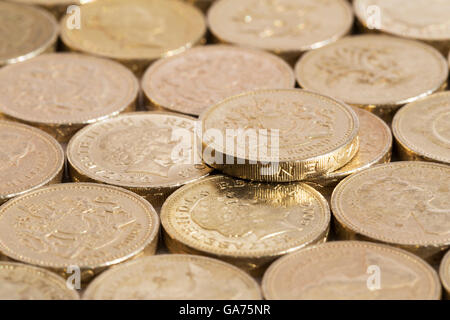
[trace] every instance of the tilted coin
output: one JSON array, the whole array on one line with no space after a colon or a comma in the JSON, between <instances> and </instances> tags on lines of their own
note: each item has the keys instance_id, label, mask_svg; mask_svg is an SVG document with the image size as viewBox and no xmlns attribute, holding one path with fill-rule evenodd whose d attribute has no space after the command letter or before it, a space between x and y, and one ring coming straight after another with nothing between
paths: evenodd
<instances>
[{"instance_id":1,"label":"tilted coin","mask_svg":"<svg viewBox=\"0 0 450 320\"><path fill-rule=\"evenodd\" d=\"M194 48L176 56L164 59L152 64L145 74L142 81L142 88L151 105L197 116L208 107L230 96L257 89L290 88L295 87L295 79L291 67L280 58L265 52L237 47L221 45Z\"/></svg>"},{"instance_id":2,"label":"tilted coin","mask_svg":"<svg viewBox=\"0 0 450 320\"><path fill-rule=\"evenodd\" d=\"M448 251L446 255L444 257L442 261L440 266L439 271L441 282L444 288L446 297L448 299L450 299L450 251Z\"/></svg>"},{"instance_id":3,"label":"tilted coin","mask_svg":"<svg viewBox=\"0 0 450 320\"><path fill-rule=\"evenodd\" d=\"M87 280L95 274L107 267L124 261L144 252L150 254L155 253L159 227L159 218L152 206L144 199L129 191L117 187L86 183L66 183L51 186L37 190L11 200L0 207L0 251L8 257L18 261L52 269L65 275L65 270L70 266L79 266L83 280Z\"/></svg>"},{"instance_id":4,"label":"tilted coin","mask_svg":"<svg viewBox=\"0 0 450 320\"><path fill-rule=\"evenodd\" d=\"M165 233L165 241L170 251L176 253L190 253L214 256L236 265L253 274L258 274L271 262L280 256L311 244L325 241L329 230L330 214L327 202L318 192L311 187L301 183L281 184L269 184L249 182L224 176L216 175L185 186L174 192L163 205L161 212L161 220Z\"/></svg>"},{"instance_id":5,"label":"tilted coin","mask_svg":"<svg viewBox=\"0 0 450 320\"><path fill-rule=\"evenodd\" d=\"M61 142L67 142L73 134L85 125L114 116L122 112L134 109L139 87L138 81L130 71L118 63L109 60L78 54L58 53L43 55L25 62L4 67L0 71L0 112L10 118L36 126L51 134Z\"/></svg>"},{"instance_id":6,"label":"tilted coin","mask_svg":"<svg viewBox=\"0 0 450 320\"><path fill-rule=\"evenodd\" d=\"M331 208L336 221L337 230L340 237L348 239L359 238L382 242L401 247L415 253L431 262L450 246L450 166L428 162L410 161L404 161L376 166L350 176L342 181L334 190L331 201Z\"/></svg>"},{"instance_id":7,"label":"tilted coin","mask_svg":"<svg viewBox=\"0 0 450 320\"><path fill-rule=\"evenodd\" d=\"M303 180L318 177L339 169L350 161L358 151L359 145L358 138L359 122L356 113L348 106L331 98L309 91L294 89L278 89L274 90L258 90L229 98L207 109L200 117L202 121L203 155L205 162L229 175L250 180L282 182Z\"/></svg>"},{"instance_id":8,"label":"tilted coin","mask_svg":"<svg viewBox=\"0 0 450 320\"><path fill-rule=\"evenodd\" d=\"M80 28L67 28L68 16L61 20L61 38L65 45L74 50L115 59L123 63L137 73L141 73L150 62L161 57L174 55L201 42L206 30L206 23L203 15L197 8L178 0L109 0L105 1L95 1L82 6L80 12L82 18Z\"/></svg>"},{"instance_id":9,"label":"tilted coin","mask_svg":"<svg viewBox=\"0 0 450 320\"><path fill-rule=\"evenodd\" d=\"M441 289L437 273L423 260L406 251L388 246L368 242L352 241L335 241L304 249L284 257L272 264L265 274L262 283L263 293L266 299L275 300L283 299L290 300L316 300L335 300L339 299L352 300L439 300L441 295Z\"/></svg>"},{"instance_id":10,"label":"tilted coin","mask_svg":"<svg viewBox=\"0 0 450 320\"><path fill-rule=\"evenodd\" d=\"M435 49L425 44L419 42L380 35L364 35L344 38L326 47L306 53L298 62L295 68L296 77L299 84L302 88L322 93L340 100L352 105L362 107L381 116L388 121L392 119L393 112L401 106L405 104L426 96L436 91L445 89L448 76L448 66L442 55Z\"/></svg>"},{"instance_id":11,"label":"tilted coin","mask_svg":"<svg viewBox=\"0 0 450 320\"><path fill-rule=\"evenodd\" d=\"M201 161L199 153L195 144L195 134L196 120L190 117L176 114L157 112L138 112L121 116L89 126L80 131L69 143L67 154L71 177L76 181L92 181L121 186L142 195L156 207L160 207L169 194L184 184L192 182L207 176L212 170Z\"/></svg>"},{"instance_id":12,"label":"tilted coin","mask_svg":"<svg viewBox=\"0 0 450 320\"><path fill-rule=\"evenodd\" d=\"M271 51L279 54L290 61L294 58L298 58L301 52L321 47L335 41L348 33L353 25L353 13L350 5L345 0L219 0L212 5L208 12L208 24L211 31L216 38L223 42L258 48Z\"/></svg>"},{"instance_id":13,"label":"tilted coin","mask_svg":"<svg viewBox=\"0 0 450 320\"><path fill-rule=\"evenodd\" d=\"M254 279L238 268L218 260L200 256L171 254L169 255L160 255L142 258L111 269L101 275L92 282L86 290L83 299L98 300L121 300L125 299L142 300L241 300L261 300L261 295L259 286Z\"/></svg>"},{"instance_id":14,"label":"tilted coin","mask_svg":"<svg viewBox=\"0 0 450 320\"><path fill-rule=\"evenodd\" d=\"M13 1L19 3L39 6L51 12L55 17L59 19L63 15L68 12L75 13L71 9L75 8L69 6L75 5L79 6L80 4L92 1L93 0L8 0Z\"/></svg>"},{"instance_id":15,"label":"tilted coin","mask_svg":"<svg viewBox=\"0 0 450 320\"><path fill-rule=\"evenodd\" d=\"M425 41L431 44L446 54L450 48L450 2L443 0L411 0L407 1L399 0L355 0L353 3L356 15L360 23L365 27L370 29L379 30L392 35Z\"/></svg>"},{"instance_id":16,"label":"tilted coin","mask_svg":"<svg viewBox=\"0 0 450 320\"><path fill-rule=\"evenodd\" d=\"M385 122L375 115L360 108L354 107L354 110L358 116L360 124L359 137L360 146L358 151L351 161L341 168L335 171L329 173L319 178L307 181L323 194L327 198L331 197L331 193L335 185L341 180L349 175L371 167L377 164L390 162L392 146L392 135L391 131Z\"/></svg>"},{"instance_id":17,"label":"tilted coin","mask_svg":"<svg viewBox=\"0 0 450 320\"><path fill-rule=\"evenodd\" d=\"M59 143L50 136L38 129L14 122L0 120L0 204L11 198L49 184L61 182L64 163L64 153Z\"/></svg>"},{"instance_id":18,"label":"tilted coin","mask_svg":"<svg viewBox=\"0 0 450 320\"><path fill-rule=\"evenodd\" d=\"M68 288L64 279L52 272L39 268L17 263L5 262L0 262L0 300L78 300L79 297L77 292Z\"/></svg>"},{"instance_id":19,"label":"tilted coin","mask_svg":"<svg viewBox=\"0 0 450 320\"><path fill-rule=\"evenodd\" d=\"M11 3L3 1L0 4L0 66L26 60L34 57L42 53L53 51L54 49L58 34L58 26L55 18L45 11L34 7Z\"/></svg>"},{"instance_id":20,"label":"tilted coin","mask_svg":"<svg viewBox=\"0 0 450 320\"><path fill-rule=\"evenodd\" d=\"M412 103L405 106L395 115L392 126L394 135L397 143L397 149L400 156L403 160L426 160L450 164L450 92L443 92L434 94L424 99Z\"/></svg>"}]
</instances>

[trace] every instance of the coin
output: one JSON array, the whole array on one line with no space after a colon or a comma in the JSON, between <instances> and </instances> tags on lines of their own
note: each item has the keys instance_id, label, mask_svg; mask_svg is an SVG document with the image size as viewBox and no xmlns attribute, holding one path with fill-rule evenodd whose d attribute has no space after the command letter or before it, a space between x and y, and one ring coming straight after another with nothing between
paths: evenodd
<instances>
[{"instance_id":1,"label":"coin","mask_svg":"<svg viewBox=\"0 0 450 320\"><path fill-rule=\"evenodd\" d=\"M407 300L440 300L441 290L437 273L423 260L406 251L388 246L366 242L354 241L335 241L304 249L277 260L265 273L262 284L263 293L266 299L273 300L283 299L288 300L316 300L335 300L339 299L352 300Z\"/></svg>"},{"instance_id":2,"label":"coin","mask_svg":"<svg viewBox=\"0 0 450 320\"><path fill-rule=\"evenodd\" d=\"M166 244L171 252L201 254L220 258L256 275L262 271L269 263L280 256L311 244L325 241L329 230L330 214L327 202L318 192L311 187L301 183L281 184L268 184L243 181L224 176L216 175L185 186L174 192L163 205L161 212L161 218Z\"/></svg>"},{"instance_id":3,"label":"coin","mask_svg":"<svg viewBox=\"0 0 450 320\"><path fill-rule=\"evenodd\" d=\"M446 61L438 51L423 43L381 35L364 35L344 38L326 47L306 53L298 62L295 68L295 73L299 84L302 88L322 93L340 100L352 105L361 107L373 112L387 120L392 120L393 112L403 105L428 95L436 91L445 89L448 76L448 67Z\"/></svg>"},{"instance_id":4,"label":"coin","mask_svg":"<svg viewBox=\"0 0 450 320\"><path fill-rule=\"evenodd\" d=\"M446 54L450 48L450 3L445 0L412 0L408 1L396 0L357 0L353 2L356 15L360 23L366 28L371 29L379 30L392 35L425 41L433 45Z\"/></svg>"},{"instance_id":5,"label":"coin","mask_svg":"<svg viewBox=\"0 0 450 320\"><path fill-rule=\"evenodd\" d=\"M360 146L358 151L354 158L343 167L335 171L329 173L319 178L307 181L315 187L332 189L341 180L349 175L371 167L377 164L390 162L392 145L392 136L391 131L383 120L369 112L356 107L352 108L358 116L360 124L359 137ZM331 191L329 195L331 196Z\"/></svg>"},{"instance_id":6,"label":"coin","mask_svg":"<svg viewBox=\"0 0 450 320\"><path fill-rule=\"evenodd\" d=\"M121 116L89 126L82 130L70 141L67 153L71 176L74 181L92 181L121 186L142 195L156 207L160 207L169 194L184 184L192 182L207 176L212 170L202 162L195 146L195 119L187 116L158 112L138 112Z\"/></svg>"},{"instance_id":7,"label":"coin","mask_svg":"<svg viewBox=\"0 0 450 320\"><path fill-rule=\"evenodd\" d=\"M204 257L189 255L175 255L171 254L147 257L130 262L105 272L92 282L84 294L83 299L96 300L122 300L126 299L141 300L157 300L161 299L168 300L260 300L261 296L259 285L249 275L237 268L221 261Z\"/></svg>"},{"instance_id":8,"label":"coin","mask_svg":"<svg viewBox=\"0 0 450 320\"><path fill-rule=\"evenodd\" d=\"M4 67L0 71L0 112L10 118L36 126L51 134L61 142L67 142L73 134L85 125L114 116L122 112L134 109L139 87L138 81L130 71L121 65L109 60L77 54L58 53L43 55L25 62Z\"/></svg>"},{"instance_id":9,"label":"coin","mask_svg":"<svg viewBox=\"0 0 450 320\"><path fill-rule=\"evenodd\" d=\"M83 280L87 280L96 273L101 271L106 267L122 262L139 254L145 249L149 255L155 252L159 226L159 218L151 205L142 198L129 191L116 187L86 183L66 183L43 188L18 197L0 207L0 251L11 259L39 266L53 269L63 274L65 269L70 266L78 266L82 273Z\"/></svg>"},{"instance_id":10,"label":"coin","mask_svg":"<svg viewBox=\"0 0 450 320\"><path fill-rule=\"evenodd\" d=\"M49 11L58 19L67 12L73 12L70 10L74 8L69 6L75 5L79 5L93 0L8 0L14 2L26 4L39 6Z\"/></svg>"},{"instance_id":11,"label":"coin","mask_svg":"<svg viewBox=\"0 0 450 320\"><path fill-rule=\"evenodd\" d=\"M450 299L450 251L448 251L446 255L444 257L441 263L439 270L440 278L445 291L446 297L448 299Z\"/></svg>"},{"instance_id":12,"label":"coin","mask_svg":"<svg viewBox=\"0 0 450 320\"><path fill-rule=\"evenodd\" d=\"M0 300L78 300L79 298L77 291L68 288L65 280L52 272L39 268L17 263L4 262L0 262Z\"/></svg>"},{"instance_id":13,"label":"coin","mask_svg":"<svg viewBox=\"0 0 450 320\"><path fill-rule=\"evenodd\" d=\"M137 73L141 73L150 62L161 57L174 55L201 42L206 30L206 24L203 14L196 8L181 1L169 0L110 0L87 3L81 7L80 14L82 16L80 28L68 29L68 15L61 22L61 38L65 45L74 50L115 59L123 63Z\"/></svg>"},{"instance_id":14,"label":"coin","mask_svg":"<svg viewBox=\"0 0 450 320\"><path fill-rule=\"evenodd\" d=\"M356 114L349 106L322 95L304 90L292 89L278 89L274 90L258 90L229 98L207 109L200 117L202 121L202 132L204 148L203 157L205 162L229 175L250 180L282 182L309 179L327 174L338 169L348 163L355 156L359 146L358 138L359 122Z\"/></svg>"},{"instance_id":15,"label":"coin","mask_svg":"<svg viewBox=\"0 0 450 320\"><path fill-rule=\"evenodd\" d=\"M58 142L44 132L40 130L21 124L8 121L0 120L0 204L11 198L49 184L61 182L64 163L64 153Z\"/></svg>"},{"instance_id":16,"label":"coin","mask_svg":"<svg viewBox=\"0 0 450 320\"><path fill-rule=\"evenodd\" d=\"M426 98L409 104L401 109L395 116L392 126L397 145L398 152L401 158L405 160L424 160L433 161L450 164L450 92L444 92L442 93L437 93Z\"/></svg>"},{"instance_id":17,"label":"coin","mask_svg":"<svg viewBox=\"0 0 450 320\"><path fill-rule=\"evenodd\" d=\"M331 201L331 208L337 224L337 231L341 238L347 238L367 239L386 243L406 249L431 262L450 246L450 213L449 209L450 177L450 166L427 162L411 161L404 161L376 166L350 176L342 181L334 190Z\"/></svg>"},{"instance_id":18,"label":"coin","mask_svg":"<svg viewBox=\"0 0 450 320\"><path fill-rule=\"evenodd\" d=\"M194 48L176 56L164 59L152 64L145 74L142 81L142 88L151 105L197 116L208 107L222 100L231 96L256 89L291 88L295 87L295 79L291 67L281 59L273 55L261 51L222 45L214 45Z\"/></svg>"},{"instance_id":19,"label":"coin","mask_svg":"<svg viewBox=\"0 0 450 320\"><path fill-rule=\"evenodd\" d=\"M1 23L0 30L0 66L27 60L45 52L53 51L54 49L58 34L58 26L55 18L45 11L37 8L2 1L0 4L0 19Z\"/></svg>"},{"instance_id":20,"label":"coin","mask_svg":"<svg viewBox=\"0 0 450 320\"><path fill-rule=\"evenodd\" d=\"M222 0L214 2L209 10L207 17L209 27L212 33L219 41L229 43L263 49L280 54L289 60L298 57L301 52L321 47L335 41L348 33L353 25L353 13L350 5L343 0Z\"/></svg>"}]
</instances>

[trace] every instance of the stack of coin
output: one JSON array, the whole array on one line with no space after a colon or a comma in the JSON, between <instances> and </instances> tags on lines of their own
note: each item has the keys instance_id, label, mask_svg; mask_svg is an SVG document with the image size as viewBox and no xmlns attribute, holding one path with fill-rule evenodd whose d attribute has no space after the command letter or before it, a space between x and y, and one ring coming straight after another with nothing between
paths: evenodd
<instances>
[{"instance_id":1,"label":"stack of coin","mask_svg":"<svg viewBox=\"0 0 450 320\"><path fill-rule=\"evenodd\" d=\"M58 33L58 26L55 18L45 11L34 7L0 1L0 67L7 64L15 63L29 59L46 52L54 51Z\"/></svg>"},{"instance_id":2,"label":"stack of coin","mask_svg":"<svg viewBox=\"0 0 450 320\"><path fill-rule=\"evenodd\" d=\"M425 160L450 164L450 92L437 93L426 98L410 104L404 107L396 114L392 125L397 145L397 150L401 159L406 160Z\"/></svg>"},{"instance_id":3,"label":"stack of coin","mask_svg":"<svg viewBox=\"0 0 450 320\"><path fill-rule=\"evenodd\" d=\"M114 59L123 63L139 76L151 62L161 57L174 55L202 42L207 28L203 14L196 8L179 0L103 0L89 3L82 6L80 11L81 19L79 28L74 28L68 24L69 14L61 20L61 39L69 49Z\"/></svg>"},{"instance_id":4,"label":"stack of coin","mask_svg":"<svg viewBox=\"0 0 450 320\"><path fill-rule=\"evenodd\" d=\"M276 258L309 245L325 241L329 230L330 214L327 202L318 192L308 185L300 183L282 184L272 184L249 182L224 176L217 175L185 186L174 192L163 205L161 212L161 220L164 231L164 239L169 251L176 253L186 253L206 255L216 257L236 265L254 275L258 275Z\"/></svg>"},{"instance_id":5,"label":"stack of coin","mask_svg":"<svg viewBox=\"0 0 450 320\"><path fill-rule=\"evenodd\" d=\"M157 208L161 206L165 199L175 190L184 184L196 181L208 175L212 169L203 164L196 146L197 140L194 132L196 128L195 119L187 116L160 112L141 112L122 115L112 119L88 126L79 132L69 143L67 153L70 170L70 175L73 181L91 181L124 187L143 196Z\"/></svg>"},{"instance_id":6,"label":"stack of coin","mask_svg":"<svg viewBox=\"0 0 450 320\"><path fill-rule=\"evenodd\" d=\"M351 30L353 22L353 13L350 5L344 0L329 1L325 0L284 0L280 1L268 0L217 0L210 8L207 16L209 28L217 41L243 46L248 46L270 51L280 55L289 62L294 62L303 52L321 47L333 42L345 35Z\"/></svg>"},{"instance_id":7,"label":"stack of coin","mask_svg":"<svg viewBox=\"0 0 450 320\"><path fill-rule=\"evenodd\" d=\"M214 259L191 255L177 255L173 254L148 257L130 262L112 269L102 274L91 283L86 290L83 299L100 300L121 300L126 299L145 300L149 299L184 300L257 300L262 299L259 286L254 279L239 269L230 265Z\"/></svg>"},{"instance_id":8,"label":"stack of coin","mask_svg":"<svg viewBox=\"0 0 450 320\"><path fill-rule=\"evenodd\" d=\"M22 63L10 65L0 69L0 112L8 118L36 126L54 136L58 141L66 143L74 133L85 125L114 116L125 111L134 110L140 84L130 71L118 63L108 60L79 54L55 53L40 56Z\"/></svg>"},{"instance_id":9,"label":"stack of coin","mask_svg":"<svg viewBox=\"0 0 450 320\"><path fill-rule=\"evenodd\" d=\"M296 77L299 84L302 88L315 91L335 98L354 106L360 107L368 110L383 118L389 124L395 112L398 108L405 104L426 96L436 91L443 90L447 87L448 69L447 62L437 50L423 43L386 36L378 35L364 35L344 38L328 46L305 54L298 62L295 68Z\"/></svg>"},{"instance_id":10,"label":"stack of coin","mask_svg":"<svg viewBox=\"0 0 450 320\"><path fill-rule=\"evenodd\" d=\"M406 251L384 245L355 241L337 241L308 248L284 257L273 264L264 275L262 285L263 293L266 299L273 299L342 300L363 300L367 299L394 300L406 299L423 300L438 300L441 296L441 288L437 273L423 260Z\"/></svg>"},{"instance_id":11,"label":"stack of coin","mask_svg":"<svg viewBox=\"0 0 450 320\"><path fill-rule=\"evenodd\" d=\"M124 261L142 254L154 254L158 238L159 226L159 218L151 205L146 201L132 192L116 187L84 183L71 184L65 183L39 189L13 199L0 207L0 251L10 259L54 270L64 276L69 276L66 272L69 267L78 267L82 281L87 281L107 267Z\"/></svg>"},{"instance_id":12,"label":"stack of coin","mask_svg":"<svg viewBox=\"0 0 450 320\"><path fill-rule=\"evenodd\" d=\"M428 162L412 161L403 161L380 165L355 174L345 179L337 186L332 195L331 204L332 211L336 221L335 225L340 238L349 239L360 239L386 243L411 251L432 263L437 263L445 250L450 247L450 222L448 218L449 214L450 166Z\"/></svg>"}]
</instances>

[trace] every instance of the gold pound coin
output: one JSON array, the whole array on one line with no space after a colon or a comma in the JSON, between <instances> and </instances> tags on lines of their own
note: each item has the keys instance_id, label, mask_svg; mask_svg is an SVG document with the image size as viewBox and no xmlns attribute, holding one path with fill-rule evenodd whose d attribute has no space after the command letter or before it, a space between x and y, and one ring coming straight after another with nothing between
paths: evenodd
<instances>
[{"instance_id":1,"label":"gold pound coin","mask_svg":"<svg viewBox=\"0 0 450 320\"><path fill-rule=\"evenodd\" d=\"M433 263L440 257L443 251L450 246L450 166L434 163L405 161L376 166L350 176L342 181L334 190L331 201L331 208L336 221L337 232L340 238L351 239L368 239L374 241L386 243L406 249Z\"/></svg>"},{"instance_id":2,"label":"gold pound coin","mask_svg":"<svg viewBox=\"0 0 450 320\"><path fill-rule=\"evenodd\" d=\"M0 110L6 117L33 125L49 133L61 142L68 142L72 135L85 125L114 116L125 111L134 110L139 88L139 83L133 74L128 69L117 63L109 60L84 55L67 53L58 53L43 55L25 62L4 67L0 71Z\"/></svg>"},{"instance_id":3,"label":"gold pound coin","mask_svg":"<svg viewBox=\"0 0 450 320\"><path fill-rule=\"evenodd\" d=\"M88 281L93 276L107 267L125 261L142 253L155 254L159 228L159 218L152 206L146 200L131 192L117 187L86 183L64 183L37 190L11 200L0 207L0 251L11 259L30 264L51 269L67 277L65 271L70 266L80 267L82 281Z\"/></svg>"},{"instance_id":4,"label":"gold pound coin","mask_svg":"<svg viewBox=\"0 0 450 320\"><path fill-rule=\"evenodd\" d=\"M431 94L436 91L445 89L448 76L448 66L442 55L435 49L425 44L419 42L380 35L363 35L344 38L326 47L306 53L296 64L295 72L299 85L303 88L330 96L352 105L364 108L378 115L388 122L392 121L392 116L400 106Z\"/></svg>"},{"instance_id":5,"label":"gold pound coin","mask_svg":"<svg viewBox=\"0 0 450 320\"><path fill-rule=\"evenodd\" d=\"M142 73L150 62L162 57L177 54L201 42L206 31L206 25L204 16L197 8L178 0L105 0L92 2L81 6L81 28L68 28L68 15L61 22L61 38L65 45L71 49L118 60L130 68L137 74Z\"/></svg>"},{"instance_id":6,"label":"gold pound coin","mask_svg":"<svg viewBox=\"0 0 450 320\"><path fill-rule=\"evenodd\" d=\"M219 0L212 5L208 12L208 24L212 33L219 41L244 46L258 48L276 53L291 62L295 60L303 52L321 47L335 41L348 33L353 25L353 13L350 5L343 0Z\"/></svg>"},{"instance_id":7,"label":"gold pound coin","mask_svg":"<svg viewBox=\"0 0 450 320\"><path fill-rule=\"evenodd\" d=\"M171 254L152 256L136 260L114 268L104 273L94 280L86 290L83 299L90 300L157 300L161 299L168 300L257 300L262 299L259 286L254 279L238 268L218 260L205 257L189 255L177 255Z\"/></svg>"},{"instance_id":8,"label":"gold pound coin","mask_svg":"<svg viewBox=\"0 0 450 320\"><path fill-rule=\"evenodd\" d=\"M310 247L284 257L272 264L265 274L262 283L263 294L267 300L335 300L339 299L354 300L440 300L441 290L437 273L423 260L406 251L385 245L356 241L336 241Z\"/></svg>"},{"instance_id":9,"label":"gold pound coin","mask_svg":"<svg viewBox=\"0 0 450 320\"><path fill-rule=\"evenodd\" d=\"M358 137L359 123L356 113L348 106L331 98L312 92L296 89L280 89L276 90L258 90L229 98L207 109L200 117L202 121L203 157L205 162L229 175L250 180L276 182L297 181L315 178L336 170L348 163L358 151L359 145Z\"/></svg>"},{"instance_id":10,"label":"gold pound coin","mask_svg":"<svg viewBox=\"0 0 450 320\"><path fill-rule=\"evenodd\" d=\"M176 114L157 112L139 112L121 116L89 126L80 131L69 143L67 154L71 177L75 181L92 181L124 187L143 196L156 207L160 207L169 194L184 184L198 180L208 175L213 170L202 162L196 144L196 120L190 117Z\"/></svg>"},{"instance_id":11,"label":"gold pound coin","mask_svg":"<svg viewBox=\"0 0 450 320\"><path fill-rule=\"evenodd\" d=\"M445 0L410 0L406 1L400 0L353 0L355 14L360 22L366 30L374 30L381 31L396 36L425 41L434 46L446 55L449 51L450 47L450 2Z\"/></svg>"},{"instance_id":12,"label":"gold pound coin","mask_svg":"<svg viewBox=\"0 0 450 320\"><path fill-rule=\"evenodd\" d=\"M353 109L358 116L360 125L359 136L360 147L357 153L353 159L343 167L335 171L329 173L319 178L310 180L307 182L322 193L325 197L329 199L336 184L344 178L352 174L371 167L377 164L390 162L392 146L392 135L391 131L385 122L375 115L360 108L354 107Z\"/></svg>"},{"instance_id":13,"label":"gold pound coin","mask_svg":"<svg viewBox=\"0 0 450 320\"><path fill-rule=\"evenodd\" d=\"M226 98L245 92L257 89L290 88L295 87L295 79L291 67L280 58L262 51L222 45L215 45L195 48L173 57L163 59L151 65L144 75L142 82L143 91L153 107L170 109L174 111L197 116L206 109Z\"/></svg>"},{"instance_id":14,"label":"gold pound coin","mask_svg":"<svg viewBox=\"0 0 450 320\"><path fill-rule=\"evenodd\" d=\"M1 23L0 30L0 67L4 65L23 61L29 59L46 52L54 51L56 42L58 35L58 24L54 17L45 11L34 7L1 1L0 4L0 19Z\"/></svg>"},{"instance_id":15,"label":"gold pound coin","mask_svg":"<svg viewBox=\"0 0 450 320\"><path fill-rule=\"evenodd\" d=\"M68 288L65 280L52 272L39 268L17 263L4 262L0 262L0 300L78 300L79 296L77 292Z\"/></svg>"},{"instance_id":16,"label":"gold pound coin","mask_svg":"<svg viewBox=\"0 0 450 320\"><path fill-rule=\"evenodd\" d=\"M0 204L14 197L49 184L61 182L64 163L64 153L59 143L50 136L38 129L14 122L0 120Z\"/></svg>"},{"instance_id":17,"label":"gold pound coin","mask_svg":"<svg viewBox=\"0 0 450 320\"><path fill-rule=\"evenodd\" d=\"M397 149L398 153L403 160L425 160L450 164L450 92L443 92L434 94L424 99L412 103L405 106L395 115L392 126L394 135L397 143Z\"/></svg>"},{"instance_id":18,"label":"gold pound coin","mask_svg":"<svg viewBox=\"0 0 450 320\"><path fill-rule=\"evenodd\" d=\"M285 254L315 243L325 242L329 230L330 214L327 202L319 193L311 187L302 183L280 184L270 184L249 182L218 175L185 186L174 192L163 205L161 212L161 221L165 232L164 237L167 246L171 252L198 254L216 257L231 263L255 275L260 274L270 262Z\"/></svg>"},{"instance_id":19,"label":"gold pound coin","mask_svg":"<svg viewBox=\"0 0 450 320\"><path fill-rule=\"evenodd\" d=\"M439 273L441 281L442 284L445 291L445 298L450 299L450 251L448 251L446 255L444 257L442 261L439 269Z\"/></svg>"}]
</instances>

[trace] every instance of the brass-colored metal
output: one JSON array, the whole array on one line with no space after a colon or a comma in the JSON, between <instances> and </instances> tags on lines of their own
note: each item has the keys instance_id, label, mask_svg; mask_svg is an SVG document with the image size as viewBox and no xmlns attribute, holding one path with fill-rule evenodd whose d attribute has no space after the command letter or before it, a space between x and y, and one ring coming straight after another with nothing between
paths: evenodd
<instances>
[{"instance_id":1,"label":"brass-colored metal","mask_svg":"<svg viewBox=\"0 0 450 320\"><path fill-rule=\"evenodd\" d=\"M450 240L448 232L450 226L448 217L450 213L448 209L450 182L450 166L435 163L412 161L404 161L379 165L347 177L334 190L331 201L331 206L335 222L336 232L341 239L359 239L386 243L408 250L433 264L440 259L444 251L450 247Z\"/></svg>"},{"instance_id":2,"label":"brass-colored metal","mask_svg":"<svg viewBox=\"0 0 450 320\"><path fill-rule=\"evenodd\" d=\"M258 90L229 98L207 109L200 117L202 123L203 159L209 165L229 175L250 180L273 182L300 181L320 177L340 168L349 162L355 155L359 148L358 132L359 122L356 113L347 105L325 96L305 90L293 89L277 89L273 90Z\"/></svg>"},{"instance_id":3,"label":"brass-colored metal","mask_svg":"<svg viewBox=\"0 0 450 320\"><path fill-rule=\"evenodd\" d=\"M164 112L136 112L120 116L88 126L75 135L68 145L67 153L70 175L73 181L88 181L120 186L143 196L156 208L160 208L167 197L182 185L196 181L208 175L213 170L202 162L196 144L196 119L187 116ZM180 152L184 153L180 158L174 158Z\"/></svg>"},{"instance_id":4,"label":"brass-colored metal","mask_svg":"<svg viewBox=\"0 0 450 320\"><path fill-rule=\"evenodd\" d=\"M89 281L93 276L108 267L125 261L141 253L145 249L149 252L155 253L158 239L159 225L158 215L149 203L134 193L117 187L86 183L66 183L54 185L36 190L11 200L0 207L0 251L11 259L38 266L48 268L67 277L66 269L70 266L79 266L83 282Z\"/></svg>"},{"instance_id":5,"label":"brass-colored metal","mask_svg":"<svg viewBox=\"0 0 450 320\"><path fill-rule=\"evenodd\" d=\"M6 65L24 61L37 56L43 53L54 51L58 35L58 24L54 17L44 10L30 6L1 1L0 4L0 20L2 25L0 29L0 67Z\"/></svg>"},{"instance_id":6,"label":"brass-colored metal","mask_svg":"<svg viewBox=\"0 0 450 320\"><path fill-rule=\"evenodd\" d=\"M0 120L0 204L12 198L17 196L47 185L61 182L64 165L64 153L59 143L46 133L32 127L14 122Z\"/></svg>"},{"instance_id":7,"label":"brass-colored metal","mask_svg":"<svg viewBox=\"0 0 450 320\"><path fill-rule=\"evenodd\" d=\"M259 286L256 281L240 269L221 261L205 257L186 255L168 254L142 258L111 269L98 277L88 286L83 296L84 300L114 300L118 299L151 300L157 299L174 300L258 300L262 298Z\"/></svg>"},{"instance_id":8,"label":"brass-colored metal","mask_svg":"<svg viewBox=\"0 0 450 320\"><path fill-rule=\"evenodd\" d=\"M444 297L450 300L450 252L449 250L442 260L439 270L439 274L440 276L441 282L445 291Z\"/></svg>"},{"instance_id":9,"label":"brass-colored metal","mask_svg":"<svg viewBox=\"0 0 450 320\"><path fill-rule=\"evenodd\" d=\"M226 176L216 175L185 186L174 192L164 204L161 210L161 218L166 246L174 253L199 254L218 258L233 264L254 275L260 275L270 263L280 256L316 243L324 242L328 236L330 217L329 208L325 199L313 188L302 183L280 184L270 184L250 182L235 179Z\"/></svg>"},{"instance_id":10,"label":"brass-colored metal","mask_svg":"<svg viewBox=\"0 0 450 320\"><path fill-rule=\"evenodd\" d=\"M50 12L59 20L66 13L70 6L75 5L79 6L80 5L92 1L96 0L8 0L23 4L38 6Z\"/></svg>"},{"instance_id":11,"label":"brass-colored metal","mask_svg":"<svg viewBox=\"0 0 450 320\"><path fill-rule=\"evenodd\" d=\"M266 299L273 300L281 299L286 300L329 300L374 300L439 300L441 296L441 288L437 272L423 260L406 251L385 245L358 241L332 241L324 244L313 246L283 257L272 264L265 274L262 283L263 293Z\"/></svg>"}]
</instances>

